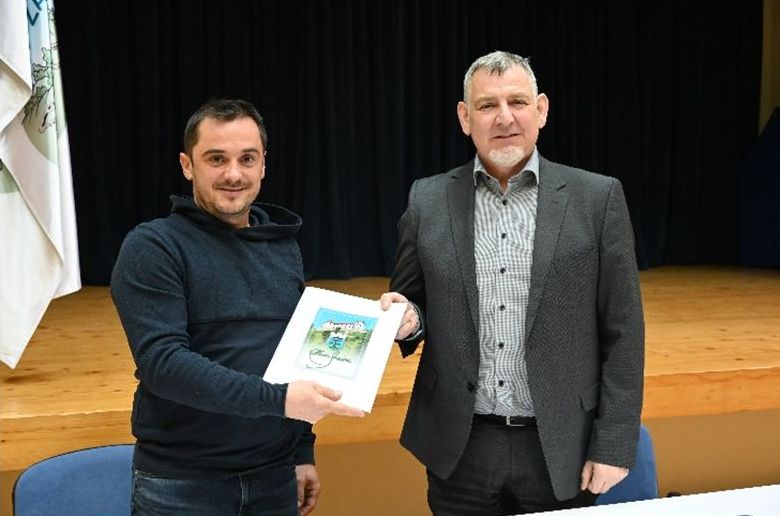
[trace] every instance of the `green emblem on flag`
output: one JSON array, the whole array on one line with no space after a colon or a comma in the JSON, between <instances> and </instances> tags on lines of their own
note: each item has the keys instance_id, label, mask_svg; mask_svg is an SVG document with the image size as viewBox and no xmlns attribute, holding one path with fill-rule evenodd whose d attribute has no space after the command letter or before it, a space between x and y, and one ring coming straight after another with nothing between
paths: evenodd
<instances>
[{"instance_id":1,"label":"green emblem on flag","mask_svg":"<svg viewBox=\"0 0 780 516\"><path fill-rule=\"evenodd\" d=\"M0 162L0 194L17 192L18 188L13 178L10 174L10 172L5 166L1 159Z\"/></svg>"},{"instance_id":2,"label":"green emblem on flag","mask_svg":"<svg viewBox=\"0 0 780 516\"><path fill-rule=\"evenodd\" d=\"M34 43L39 43L40 55L32 54L32 96L24 107L24 115L22 124L30 140L39 151L51 162L57 163L57 139L65 129L64 118L64 102L61 96L62 89L61 85L60 66L56 35L54 28L54 10L51 6L48 10L48 20L36 18L35 23L43 21L49 26L44 35L48 35L48 39L43 38L39 41L31 37L31 50Z\"/></svg>"}]
</instances>

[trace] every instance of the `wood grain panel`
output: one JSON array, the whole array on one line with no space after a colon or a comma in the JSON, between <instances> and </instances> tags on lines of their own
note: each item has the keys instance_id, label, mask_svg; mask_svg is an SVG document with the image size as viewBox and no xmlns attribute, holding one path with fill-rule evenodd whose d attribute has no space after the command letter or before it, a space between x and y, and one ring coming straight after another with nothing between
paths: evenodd
<instances>
[{"instance_id":1,"label":"wood grain panel","mask_svg":"<svg viewBox=\"0 0 780 516\"><path fill-rule=\"evenodd\" d=\"M641 272L647 327L644 418L654 418L727 413L780 408L780 270L702 267L666 267ZM15 371L0 365L0 471L19 470L42 458L78 448L133 441L129 428L130 412L135 385L134 366L118 319L106 287L86 287L78 293L53 301ZM398 439L420 355L401 360L397 347L391 354L373 412L362 419L329 418L315 425L319 444L334 444ZM374 299L387 288L388 278L370 277L344 281L320 280L310 284Z\"/></svg>"}]
</instances>

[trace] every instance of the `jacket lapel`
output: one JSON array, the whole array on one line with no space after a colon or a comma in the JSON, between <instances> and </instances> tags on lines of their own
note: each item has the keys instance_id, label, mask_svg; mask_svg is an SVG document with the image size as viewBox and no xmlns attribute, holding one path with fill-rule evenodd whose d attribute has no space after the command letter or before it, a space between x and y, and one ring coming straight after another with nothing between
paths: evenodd
<instances>
[{"instance_id":1,"label":"jacket lapel","mask_svg":"<svg viewBox=\"0 0 780 516\"><path fill-rule=\"evenodd\" d=\"M568 195L565 189L566 184L553 164L540 156L540 176L538 192L536 221L530 291L526 317L526 339L530 334L540 303L550 265L556 249L568 201Z\"/></svg>"},{"instance_id":2,"label":"jacket lapel","mask_svg":"<svg viewBox=\"0 0 780 516\"><path fill-rule=\"evenodd\" d=\"M448 208L450 215L451 229L462 281L466 295L466 299L475 330L475 341L465 340L469 343L462 352L467 364L478 368L479 360L479 346L474 343L478 342L479 328L479 299L476 278L476 265L474 253L474 204L473 161L452 172L453 179L448 186L447 196Z\"/></svg>"}]
</instances>

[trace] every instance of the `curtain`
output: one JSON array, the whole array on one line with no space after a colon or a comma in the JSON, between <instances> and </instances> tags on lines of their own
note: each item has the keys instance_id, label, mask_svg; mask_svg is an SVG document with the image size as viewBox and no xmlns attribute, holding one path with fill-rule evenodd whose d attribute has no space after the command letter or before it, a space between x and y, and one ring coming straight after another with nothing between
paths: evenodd
<instances>
[{"instance_id":1,"label":"curtain","mask_svg":"<svg viewBox=\"0 0 780 516\"><path fill-rule=\"evenodd\" d=\"M253 102L266 120L269 136L267 171L259 200L287 206L305 219L300 239L307 277L328 278L391 274L393 268L397 221L404 209L411 181L456 167L474 156L474 148L457 123L455 106L462 97L463 75L473 59L499 48L530 57L541 90L550 96L551 112L539 140L539 151L549 159L616 177L623 181L636 236L639 265L738 263L739 168L757 133L761 66L762 1L695 0L642 2L608 1L281 1L60 1L56 3L62 72L68 111L83 283L105 285L124 235L136 224L169 213L169 194L192 192L177 166L183 128L188 116L211 96L239 97Z\"/></svg>"}]
</instances>

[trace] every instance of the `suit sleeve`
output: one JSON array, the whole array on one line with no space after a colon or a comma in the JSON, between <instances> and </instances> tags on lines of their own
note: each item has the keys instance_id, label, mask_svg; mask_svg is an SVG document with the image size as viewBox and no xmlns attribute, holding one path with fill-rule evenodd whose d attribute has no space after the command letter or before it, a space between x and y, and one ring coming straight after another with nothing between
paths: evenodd
<instances>
[{"instance_id":1,"label":"suit sleeve","mask_svg":"<svg viewBox=\"0 0 780 516\"><path fill-rule=\"evenodd\" d=\"M623 467L634 466L643 398L644 362L644 322L632 227L621 184L616 179L612 185L605 210L600 241L600 260L598 286L598 299L599 334L602 366L599 408L591 436L588 456L592 461Z\"/></svg>"},{"instance_id":2,"label":"suit sleeve","mask_svg":"<svg viewBox=\"0 0 780 516\"><path fill-rule=\"evenodd\" d=\"M423 273L418 257L418 251L417 247L419 224L417 190L420 182L415 182L410 189L408 205L398 224L398 245L396 255L396 263L390 284L390 290L401 293L409 300L414 303L420 317L421 330L410 339L399 341L399 346L404 357L413 353L424 337L425 319L425 285Z\"/></svg>"}]
</instances>

